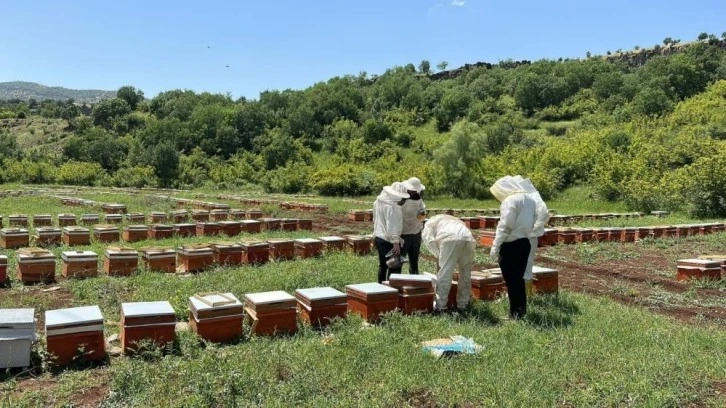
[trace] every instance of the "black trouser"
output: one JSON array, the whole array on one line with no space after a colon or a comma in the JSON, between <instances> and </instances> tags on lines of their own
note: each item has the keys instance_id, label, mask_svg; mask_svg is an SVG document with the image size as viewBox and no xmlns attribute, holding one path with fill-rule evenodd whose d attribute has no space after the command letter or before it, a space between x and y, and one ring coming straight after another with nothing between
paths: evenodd
<instances>
[{"instance_id":1,"label":"black trouser","mask_svg":"<svg viewBox=\"0 0 726 408\"><path fill-rule=\"evenodd\" d=\"M401 269L389 269L386 263L386 254L393 249L393 244L389 242L378 237L375 237L375 245L378 252L379 263L378 276L378 283L388 280L388 276L394 273L398 274L401 273Z\"/></svg>"},{"instance_id":2,"label":"black trouser","mask_svg":"<svg viewBox=\"0 0 726 408\"><path fill-rule=\"evenodd\" d=\"M526 313L526 309L527 303L525 285L523 277L526 270L529 254L531 246L528 238L523 238L510 242L506 242L502 244L500 251L500 260L499 264L507 287L510 306L510 316L515 319L523 317Z\"/></svg>"},{"instance_id":3,"label":"black trouser","mask_svg":"<svg viewBox=\"0 0 726 408\"><path fill-rule=\"evenodd\" d=\"M415 234L405 234L400 236L404 241L402 252L403 256L407 257L409 264L409 274L419 274L418 263L419 258L421 243L421 232Z\"/></svg>"}]
</instances>

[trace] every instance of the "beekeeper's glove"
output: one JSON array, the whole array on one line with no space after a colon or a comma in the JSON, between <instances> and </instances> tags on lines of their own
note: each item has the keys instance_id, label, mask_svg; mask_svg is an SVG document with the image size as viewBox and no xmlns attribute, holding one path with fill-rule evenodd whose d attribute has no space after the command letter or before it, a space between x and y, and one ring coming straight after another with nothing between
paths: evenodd
<instances>
[{"instance_id":1,"label":"beekeeper's glove","mask_svg":"<svg viewBox=\"0 0 726 408\"><path fill-rule=\"evenodd\" d=\"M494 263L499 264L500 259L499 248L495 247L492 247L490 251L490 256L489 254L490 260Z\"/></svg>"}]
</instances>

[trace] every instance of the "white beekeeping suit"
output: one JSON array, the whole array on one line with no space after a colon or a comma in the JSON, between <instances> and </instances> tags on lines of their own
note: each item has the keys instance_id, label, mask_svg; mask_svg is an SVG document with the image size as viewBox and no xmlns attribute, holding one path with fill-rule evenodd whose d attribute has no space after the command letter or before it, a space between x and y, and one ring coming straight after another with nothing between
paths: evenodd
<instances>
[{"instance_id":1,"label":"white beekeeping suit","mask_svg":"<svg viewBox=\"0 0 726 408\"><path fill-rule=\"evenodd\" d=\"M437 274L435 309L442 310L446 308L454 270L458 266L459 276L457 296L457 308L464 309L469 303L471 295L471 268L474 258L475 240L471 232L461 220L449 215L437 215L427 221L422 232L422 239L426 247L438 260L439 270Z\"/></svg>"},{"instance_id":2,"label":"white beekeeping suit","mask_svg":"<svg viewBox=\"0 0 726 408\"><path fill-rule=\"evenodd\" d=\"M535 222L536 205L534 201L515 178L511 176L505 176L498 180L490 189L491 193L501 202L500 209L500 220L497 226L495 238L490 253L491 258L496 262L502 243L512 241L521 238L529 238L532 234Z\"/></svg>"},{"instance_id":3,"label":"white beekeeping suit","mask_svg":"<svg viewBox=\"0 0 726 408\"><path fill-rule=\"evenodd\" d=\"M533 230L530 236L530 243L532 247L530 253L524 277L528 295L531 295L532 279L532 272L534 264L535 255L538 243L538 238L544 235L545 228L549 220L549 211L545 203L532 183L530 179L517 175L513 177L520 185L525 192L535 201L536 207L536 216Z\"/></svg>"}]
</instances>

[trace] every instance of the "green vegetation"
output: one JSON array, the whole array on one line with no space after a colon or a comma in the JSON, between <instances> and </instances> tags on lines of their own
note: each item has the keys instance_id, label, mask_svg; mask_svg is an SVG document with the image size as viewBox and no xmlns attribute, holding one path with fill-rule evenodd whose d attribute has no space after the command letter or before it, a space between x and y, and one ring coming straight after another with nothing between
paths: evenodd
<instances>
[{"instance_id":1,"label":"green vegetation","mask_svg":"<svg viewBox=\"0 0 726 408\"><path fill-rule=\"evenodd\" d=\"M99 90L77 90L60 87L54 87L46 86L30 82L16 81L11 82L0 82L0 100L11 100L15 99L22 100L33 100L42 101L47 100L64 101L71 99L81 103L94 103L98 101L115 97L115 92Z\"/></svg>"},{"instance_id":2,"label":"green vegetation","mask_svg":"<svg viewBox=\"0 0 726 408\"><path fill-rule=\"evenodd\" d=\"M129 86L119 89L115 98L97 103L88 111L69 103L45 102L32 107L24 102L0 104L0 116L22 124L38 115L67 121L71 136L55 135L48 148L26 151L28 136L19 137L20 125L0 131L1 182L126 186L201 187L220 189L262 189L266 192L294 193L312 192L330 196L375 195L382 184L416 175L427 185L429 196L489 199L488 187L501 175L517 173L530 177L547 200L574 186L587 185L593 189L592 200L623 203L628 209L644 211L659 209L685 212L697 217L726 215L726 161L724 153L726 115L726 52L721 41L708 36L704 40L682 45L665 55L632 53L640 64L629 64L623 53L618 60L593 56L584 60L504 62L493 66L482 64L432 74L429 61L393 68L378 76L359 75L333 78L304 90L264 91L256 100L178 90L166 91L147 101L141 91ZM675 46L679 41L667 38L663 43Z\"/></svg>"}]
</instances>

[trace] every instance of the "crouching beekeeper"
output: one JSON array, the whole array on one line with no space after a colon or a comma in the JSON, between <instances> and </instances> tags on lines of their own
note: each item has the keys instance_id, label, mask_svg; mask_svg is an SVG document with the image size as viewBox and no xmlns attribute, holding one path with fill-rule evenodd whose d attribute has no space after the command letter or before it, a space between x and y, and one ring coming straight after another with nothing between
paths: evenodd
<instances>
[{"instance_id":1,"label":"crouching beekeeper","mask_svg":"<svg viewBox=\"0 0 726 408\"><path fill-rule=\"evenodd\" d=\"M510 317L515 319L522 318L526 314L527 302L524 277L531 249L530 238L532 236L535 222L537 205L535 201L512 176L505 176L494 183L490 190L494 197L501 202L500 209L500 219L496 229L496 234L490 252L491 259L499 264L507 288L510 306Z\"/></svg>"},{"instance_id":2,"label":"crouching beekeeper","mask_svg":"<svg viewBox=\"0 0 726 408\"><path fill-rule=\"evenodd\" d=\"M474 260L475 240L471 232L461 220L449 215L437 215L428 220L425 224L422 233L422 240L427 248L438 260L438 268L436 287L435 311L439 312L447 308L448 295L451 287L454 270L458 266L459 277L456 301L458 309L463 309L468 306L471 296L471 268Z\"/></svg>"}]
</instances>

